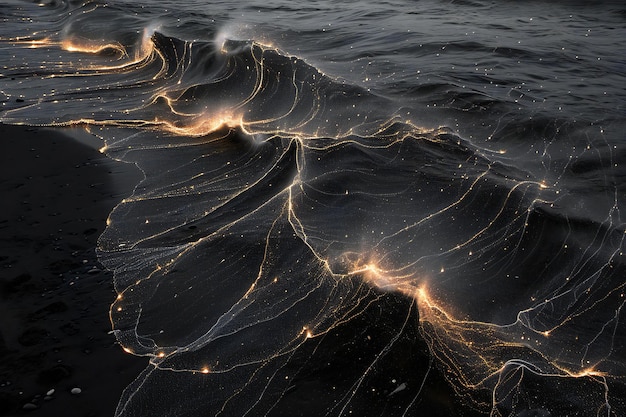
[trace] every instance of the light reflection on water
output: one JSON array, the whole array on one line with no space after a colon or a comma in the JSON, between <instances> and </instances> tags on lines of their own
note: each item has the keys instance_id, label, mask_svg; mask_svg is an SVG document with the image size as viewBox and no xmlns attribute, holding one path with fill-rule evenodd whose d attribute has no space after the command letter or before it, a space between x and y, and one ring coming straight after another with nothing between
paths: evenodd
<instances>
[{"instance_id":1,"label":"light reflection on water","mask_svg":"<svg viewBox=\"0 0 626 417\"><path fill-rule=\"evenodd\" d=\"M2 122L64 127L83 126L106 141L103 151L113 158L138 164L146 178L111 214L98 248L101 261L114 271L118 298L110 308L114 331L127 352L149 357L150 367L123 393L118 415L168 415L281 413L295 408L294 389L307 385L307 376L350 345L359 359L347 367L352 371L325 392L315 411L332 415L371 412L393 415L414 414L422 402L436 408L437 396L427 389L433 373L442 374L458 397L457 410L498 415L559 415L569 412L618 415L623 411L624 341L620 314L624 301L623 143L619 138L622 100L614 88L623 78L610 59L602 80L588 80L597 67L586 57L584 66L568 64L569 53L544 37L546 28L585 17L584 7L568 17L506 18L497 27L484 21L484 4L457 6L472 10L462 25L441 9L429 9L432 19L385 5L355 14L348 6L320 4L320 10L337 9L330 23L315 27L316 11L276 5L257 11L250 5L215 12L215 21L193 7L159 9L122 4L56 4L34 12L26 3L12 2L8 20L14 33L1 35L0 52L6 63L0 79ZM564 37L591 55L587 37L575 23L564 25ZM415 355L413 366L397 370L409 383L387 374L393 363ZM267 10L302 21L301 27L267 21ZM419 362L419 343L427 345L433 361ZM371 396L384 379L387 396ZM13 15L34 16L23 27ZM519 31L533 35L511 44ZM542 60L561 54L546 70ZM333 379L334 366L328 365L325 378ZM419 21L420 37L408 27Z\"/></svg>"}]
</instances>

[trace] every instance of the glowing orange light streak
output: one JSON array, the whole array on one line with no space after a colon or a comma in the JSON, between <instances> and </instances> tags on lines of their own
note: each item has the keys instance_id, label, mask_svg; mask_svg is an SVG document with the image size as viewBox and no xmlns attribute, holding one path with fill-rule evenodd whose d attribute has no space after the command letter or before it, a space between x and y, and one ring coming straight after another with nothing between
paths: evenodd
<instances>
[{"instance_id":1,"label":"glowing orange light streak","mask_svg":"<svg viewBox=\"0 0 626 417\"><path fill-rule=\"evenodd\" d=\"M198 137L207 135L217 131L225 127L232 128L243 127L244 123L241 118L225 112L226 113L218 113L214 115L201 117L195 122L186 126L180 126L168 121L159 121L155 120L155 123L161 126L166 131L179 135Z\"/></svg>"},{"instance_id":2,"label":"glowing orange light streak","mask_svg":"<svg viewBox=\"0 0 626 417\"><path fill-rule=\"evenodd\" d=\"M98 44L87 42L78 42L71 40L64 40L61 44L62 49L71 52L77 52L95 54L99 54L108 51L113 51L121 57L119 58L128 57L127 52L124 46L117 42L112 43Z\"/></svg>"}]
</instances>

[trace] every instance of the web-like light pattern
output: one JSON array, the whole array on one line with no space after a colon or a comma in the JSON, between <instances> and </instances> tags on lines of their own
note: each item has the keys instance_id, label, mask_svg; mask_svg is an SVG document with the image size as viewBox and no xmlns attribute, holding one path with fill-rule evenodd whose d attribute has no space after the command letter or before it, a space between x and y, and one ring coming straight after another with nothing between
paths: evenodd
<instances>
[{"instance_id":1,"label":"web-like light pattern","mask_svg":"<svg viewBox=\"0 0 626 417\"><path fill-rule=\"evenodd\" d=\"M402 318L385 329L375 322L365 327L369 338L386 335L339 389L333 388L321 408L331 416L358 412L361 398L369 392L372 377L410 335L422 338L451 385L471 408L494 416L530 410L582 411L588 414L618 415L623 411L624 339L621 317L625 285L622 152L593 125L554 121L522 138L507 128L504 115L490 142L473 143L444 128L419 127L412 110L360 88L333 79L303 61L272 46L249 41L185 41L147 30L137 36L110 40L79 38L69 31L39 31L27 36L1 37L0 53L10 57L0 79L3 122L60 127L83 126L104 139L104 152L116 159L137 164L146 178L112 212L98 248L101 261L114 271L118 297L110 309L115 335L128 352L149 357L148 369L124 392L117 415L145 415L146 410L165 415L254 415L279 413L300 374L299 365L318 359L317 345L327 349L337 331L357 322L392 296L405 308ZM391 415L409 415L419 402L432 366L429 362L408 390L399 380L388 396L409 391ZM78 23L107 7L87 5L72 10ZM572 392L572 396L545 395L548 390ZM180 397L171 387L186 391Z\"/></svg>"}]
</instances>

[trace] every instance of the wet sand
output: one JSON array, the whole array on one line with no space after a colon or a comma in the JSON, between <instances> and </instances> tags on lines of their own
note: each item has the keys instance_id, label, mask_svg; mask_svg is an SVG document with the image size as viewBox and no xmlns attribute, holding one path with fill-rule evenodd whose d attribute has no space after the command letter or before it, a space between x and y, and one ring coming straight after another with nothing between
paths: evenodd
<instances>
[{"instance_id":1,"label":"wet sand","mask_svg":"<svg viewBox=\"0 0 626 417\"><path fill-rule=\"evenodd\" d=\"M0 165L0 314L0 416L26 415L41 416L112 416L122 391L146 365L147 361L124 353L112 334L108 314L109 305L115 297L111 274L98 263L95 252L98 237L104 229L107 215L121 199L130 194L140 175L135 167L110 160L95 149L56 131L0 124L0 140L2 144ZM80 394L72 393L74 388L80 388Z\"/></svg>"}]
</instances>

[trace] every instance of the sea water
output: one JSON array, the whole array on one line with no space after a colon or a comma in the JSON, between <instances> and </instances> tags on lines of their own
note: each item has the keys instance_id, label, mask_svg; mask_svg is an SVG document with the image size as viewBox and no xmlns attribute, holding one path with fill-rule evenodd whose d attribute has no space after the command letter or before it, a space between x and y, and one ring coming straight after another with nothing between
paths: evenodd
<instances>
[{"instance_id":1,"label":"sea water","mask_svg":"<svg viewBox=\"0 0 626 417\"><path fill-rule=\"evenodd\" d=\"M320 416L499 415L505 416L622 415L626 412L624 327L626 163L626 9L621 2L365 1L161 2L8 1L0 5L0 122L62 128L80 126L103 141L102 153L139 166L145 177L113 211L97 248L101 262L114 271L118 298L110 308L115 335L128 353L146 356L146 369L121 395L117 416L286 415Z\"/></svg>"}]
</instances>

